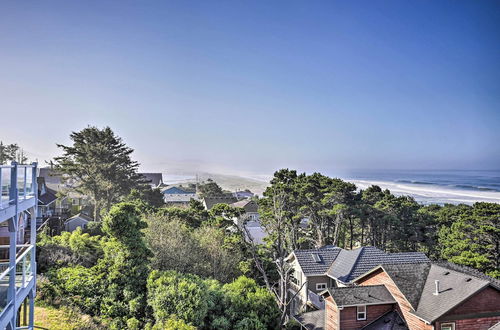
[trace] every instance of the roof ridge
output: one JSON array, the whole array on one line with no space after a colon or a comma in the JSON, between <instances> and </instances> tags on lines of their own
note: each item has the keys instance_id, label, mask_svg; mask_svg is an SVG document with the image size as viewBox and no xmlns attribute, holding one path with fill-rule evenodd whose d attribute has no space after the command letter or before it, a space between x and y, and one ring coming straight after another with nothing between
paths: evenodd
<instances>
[{"instance_id":1,"label":"roof ridge","mask_svg":"<svg viewBox=\"0 0 500 330\"><path fill-rule=\"evenodd\" d=\"M361 256L365 250L366 247L359 247L360 251L356 257L356 259L352 265L350 270L346 277L346 279L349 279L351 275L356 267L357 264L360 259Z\"/></svg>"},{"instance_id":2,"label":"roof ridge","mask_svg":"<svg viewBox=\"0 0 500 330\"><path fill-rule=\"evenodd\" d=\"M494 278L485 274L476 269L463 265L456 264L452 262L444 260L439 260L431 262L437 266L444 268L470 276L476 277L478 279L484 280L494 284L500 287L500 280Z\"/></svg>"},{"instance_id":3,"label":"roof ridge","mask_svg":"<svg viewBox=\"0 0 500 330\"><path fill-rule=\"evenodd\" d=\"M380 287L385 287L385 285L383 284L378 284L374 285L358 285L342 287L335 287L335 290L340 290L358 288L363 288Z\"/></svg>"}]
</instances>

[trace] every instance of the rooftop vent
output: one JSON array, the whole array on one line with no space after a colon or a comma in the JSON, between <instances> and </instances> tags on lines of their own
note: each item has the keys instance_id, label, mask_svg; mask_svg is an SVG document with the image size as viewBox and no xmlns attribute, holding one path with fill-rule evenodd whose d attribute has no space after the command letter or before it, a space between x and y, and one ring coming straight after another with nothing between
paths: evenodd
<instances>
[{"instance_id":1,"label":"rooftop vent","mask_svg":"<svg viewBox=\"0 0 500 330\"><path fill-rule=\"evenodd\" d=\"M432 294L436 295L439 295L440 288L439 285L439 280L435 280L435 292Z\"/></svg>"},{"instance_id":2,"label":"rooftop vent","mask_svg":"<svg viewBox=\"0 0 500 330\"><path fill-rule=\"evenodd\" d=\"M312 257L315 262L320 263L322 261L320 256L318 256L320 255L316 253L312 253Z\"/></svg>"}]
</instances>

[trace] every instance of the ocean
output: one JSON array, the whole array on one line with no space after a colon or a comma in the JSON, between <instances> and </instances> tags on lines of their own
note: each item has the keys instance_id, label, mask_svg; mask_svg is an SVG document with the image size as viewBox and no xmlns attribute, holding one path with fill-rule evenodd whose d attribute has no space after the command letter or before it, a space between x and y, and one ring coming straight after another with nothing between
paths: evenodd
<instances>
[{"instance_id":1,"label":"ocean","mask_svg":"<svg viewBox=\"0 0 500 330\"><path fill-rule=\"evenodd\" d=\"M443 204L447 203L456 204L462 203L471 205L476 202L485 202L500 203L500 170L492 171L463 170L353 170L341 174L337 172L331 173L323 172L324 174L343 179L355 183L358 189L365 189L371 185L377 185L384 189L389 189L394 195L410 195L422 204ZM236 187L242 189L247 188L260 195L272 178L272 174L248 176L225 176L221 174L214 174L213 178L225 189L232 190ZM187 174L177 175L173 173L164 173L164 182L168 184L183 184L196 181L196 174Z\"/></svg>"},{"instance_id":2,"label":"ocean","mask_svg":"<svg viewBox=\"0 0 500 330\"><path fill-rule=\"evenodd\" d=\"M409 195L415 198L419 203L428 204L434 203L439 204L451 203L456 204L462 203L469 204L476 202L487 202L500 203L500 170L392 170L356 170L341 176L342 179L355 183L359 189L364 189L371 185L378 185L384 189L388 189L396 195Z\"/></svg>"}]
</instances>

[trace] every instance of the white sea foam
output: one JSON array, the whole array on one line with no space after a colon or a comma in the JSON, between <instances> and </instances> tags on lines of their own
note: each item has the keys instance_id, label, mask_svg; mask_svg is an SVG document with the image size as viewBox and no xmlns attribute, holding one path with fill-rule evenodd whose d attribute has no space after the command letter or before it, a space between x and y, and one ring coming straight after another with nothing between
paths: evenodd
<instances>
[{"instance_id":1,"label":"white sea foam","mask_svg":"<svg viewBox=\"0 0 500 330\"><path fill-rule=\"evenodd\" d=\"M353 183L360 189L365 189L372 185L377 185L384 189L389 189L394 194L398 196L405 195L409 195L415 198L419 202L426 204L435 203L442 204L446 203L459 204L459 203L472 204L475 202L483 202L500 203L500 192L486 191L474 191L462 189L455 189L434 185L421 185L400 183L385 181L357 180L346 180Z\"/></svg>"}]
</instances>

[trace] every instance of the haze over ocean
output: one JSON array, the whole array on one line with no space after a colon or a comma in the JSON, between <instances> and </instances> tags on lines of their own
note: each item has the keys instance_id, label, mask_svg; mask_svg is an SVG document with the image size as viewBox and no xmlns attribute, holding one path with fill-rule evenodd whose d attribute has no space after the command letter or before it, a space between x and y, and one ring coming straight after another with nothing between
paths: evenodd
<instances>
[{"instance_id":1,"label":"haze over ocean","mask_svg":"<svg viewBox=\"0 0 500 330\"><path fill-rule=\"evenodd\" d=\"M389 190L396 195L410 195L423 204L435 203L440 204L449 203L456 204L460 203L471 204L475 202L489 202L500 203L500 170L388 170L356 170L339 177L355 183L358 188L363 189L373 184L378 185Z\"/></svg>"},{"instance_id":2,"label":"haze over ocean","mask_svg":"<svg viewBox=\"0 0 500 330\"><path fill-rule=\"evenodd\" d=\"M353 170L349 171L324 171L325 174L355 183L358 189L365 189L371 185L377 185L384 189L389 189L394 195L408 195L413 197L422 204L443 204L447 203L456 204L472 204L476 202L487 202L500 203L500 170ZM253 192L261 194L272 177L272 173L263 175L226 176L237 186L238 178L244 178L240 186L245 189L244 180L250 180L261 182L261 189ZM175 174L171 172L164 172L164 182L168 184L183 184L196 181L196 173ZM210 173L205 173L204 177L210 177ZM217 176L223 175L213 173Z\"/></svg>"}]
</instances>

